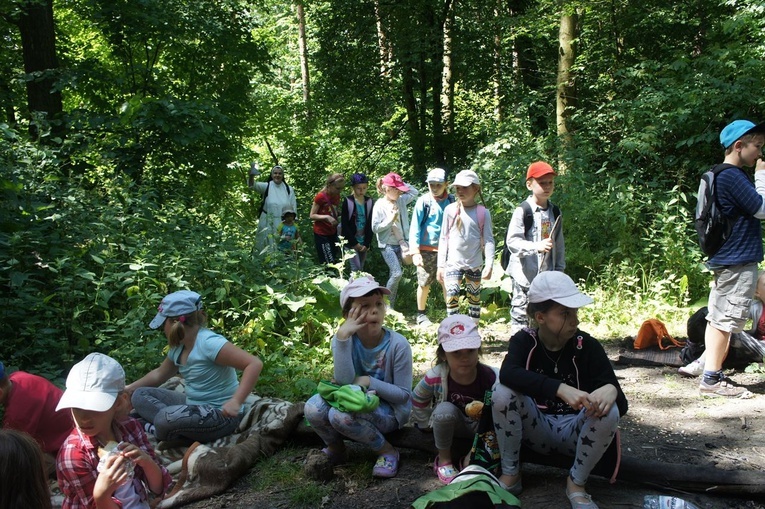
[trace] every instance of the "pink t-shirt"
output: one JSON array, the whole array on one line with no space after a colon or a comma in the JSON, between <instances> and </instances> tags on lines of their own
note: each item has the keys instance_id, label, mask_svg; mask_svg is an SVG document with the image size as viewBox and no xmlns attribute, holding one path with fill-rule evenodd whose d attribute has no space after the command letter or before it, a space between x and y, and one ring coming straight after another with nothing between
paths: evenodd
<instances>
[{"instance_id":1,"label":"pink t-shirt","mask_svg":"<svg viewBox=\"0 0 765 509\"><path fill-rule=\"evenodd\" d=\"M55 410L63 391L44 378L26 372L18 371L7 376L13 385L5 405L5 411L2 427L26 432L36 440L44 451L55 455L73 428L71 413L69 409Z\"/></svg>"}]
</instances>

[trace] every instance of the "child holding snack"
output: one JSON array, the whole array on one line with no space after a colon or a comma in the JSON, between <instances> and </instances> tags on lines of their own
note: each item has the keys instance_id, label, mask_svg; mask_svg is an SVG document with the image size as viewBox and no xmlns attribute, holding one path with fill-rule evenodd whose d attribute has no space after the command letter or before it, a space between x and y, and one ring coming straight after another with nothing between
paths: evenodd
<instances>
[{"instance_id":1,"label":"child holding snack","mask_svg":"<svg viewBox=\"0 0 765 509\"><path fill-rule=\"evenodd\" d=\"M438 332L437 364L428 371L413 391L413 420L418 427L430 426L433 431L435 444L438 451L433 467L435 473L444 484L448 484L459 472L459 467L453 464L451 451L452 441L455 436L469 438L477 432L478 420L467 415L466 408L473 401L482 402L486 391L492 389L498 377L497 370L479 362L481 339L477 326L469 316L458 314L447 317L441 322Z\"/></svg>"},{"instance_id":2,"label":"child holding snack","mask_svg":"<svg viewBox=\"0 0 765 509\"><path fill-rule=\"evenodd\" d=\"M121 507L125 509L149 509L147 489L156 496L163 495L171 483L171 477L165 468L160 465L141 425L137 420L129 417L129 398L125 388L125 373L118 361L99 353L91 353L72 368L67 378L65 391L56 409L70 409L76 427L63 444L57 458L58 482L64 496L63 509L72 509L104 507Z\"/></svg>"}]
</instances>

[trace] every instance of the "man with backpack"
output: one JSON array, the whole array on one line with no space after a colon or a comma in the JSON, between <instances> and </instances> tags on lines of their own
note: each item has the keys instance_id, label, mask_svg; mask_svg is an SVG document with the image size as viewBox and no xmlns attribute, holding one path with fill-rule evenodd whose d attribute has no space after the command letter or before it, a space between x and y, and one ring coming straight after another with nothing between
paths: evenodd
<instances>
[{"instance_id":1,"label":"man with backpack","mask_svg":"<svg viewBox=\"0 0 765 509\"><path fill-rule=\"evenodd\" d=\"M554 179L557 174L547 162L536 161L527 168L526 186L532 194L515 209L506 233L505 248L509 251L509 260L504 272L513 278L513 293L511 303L511 335L529 324L526 310L528 302L528 291L531 283L538 273L549 270L565 271L565 248L562 230L560 209L549 200L554 190ZM503 260L508 259L503 251Z\"/></svg>"},{"instance_id":2,"label":"man with backpack","mask_svg":"<svg viewBox=\"0 0 765 509\"><path fill-rule=\"evenodd\" d=\"M431 284L436 280L439 239L446 206L455 201L455 197L447 192L448 184L445 170L440 168L434 168L427 175L426 182L429 188L429 192L420 197L415 204L409 232L409 251L412 255L413 264L417 267L417 279L418 283L417 294L417 324L427 326L432 324L426 313L426 306ZM443 294L446 290L441 283Z\"/></svg>"},{"instance_id":3,"label":"man with backpack","mask_svg":"<svg viewBox=\"0 0 765 509\"><path fill-rule=\"evenodd\" d=\"M702 396L735 398L748 397L752 394L744 388L737 386L724 376L722 364L728 350L731 332L741 332L749 315L749 308L755 289L758 275L758 263L764 260L760 219L765 219L765 163L762 159L762 148L765 143L765 123L757 125L747 120L736 120L725 127L720 134L720 142L725 151L724 168L716 173L709 198L719 207L719 212L730 222L720 247L711 251L704 247L715 240L700 236L702 247L709 256L707 266L714 274L714 282L709 296L707 322L704 339L706 355L704 370L699 389ZM743 167L755 167L754 184L744 171ZM708 198L700 193L699 198L702 202Z\"/></svg>"}]
</instances>

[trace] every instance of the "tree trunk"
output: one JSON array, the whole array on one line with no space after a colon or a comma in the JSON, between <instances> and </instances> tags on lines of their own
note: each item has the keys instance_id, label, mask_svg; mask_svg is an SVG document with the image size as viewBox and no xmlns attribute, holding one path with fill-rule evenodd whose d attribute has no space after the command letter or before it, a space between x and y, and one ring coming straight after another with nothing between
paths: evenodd
<instances>
[{"instance_id":1,"label":"tree trunk","mask_svg":"<svg viewBox=\"0 0 765 509\"><path fill-rule=\"evenodd\" d=\"M374 4L378 42L378 48L380 59L380 69L381 77L385 79L391 79L390 71L391 69L390 63L392 59L392 49L388 35L383 22L383 17L381 12L379 0L375 0Z\"/></svg>"},{"instance_id":2,"label":"tree trunk","mask_svg":"<svg viewBox=\"0 0 765 509\"><path fill-rule=\"evenodd\" d=\"M56 50L52 0L29 0L20 4L21 12L17 22L20 31L25 72L32 78L27 80L26 84L28 105L30 113L37 112L45 113L54 133L60 136L63 132L63 127L58 122L62 109L61 92L53 90L58 69ZM30 129L32 136L39 136L38 124L32 122Z\"/></svg>"},{"instance_id":3,"label":"tree trunk","mask_svg":"<svg viewBox=\"0 0 765 509\"><path fill-rule=\"evenodd\" d=\"M453 104L454 90L452 63L452 32L454 24L454 2L450 2L445 15L443 27L443 63L441 93L441 118L443 133L444 137L448 140L452 138L454 133L454 108ZM453 167L454 152L446 150L444 156L444 162L449 167ZM446 145L450 145L447 141Z\"/></svg>"},{"instance_id":4,"label":"tree trunk","mask_svg":"<svg viewBox=\"0 0 765 509\"><path fill-rule=\"evenodd\" d=\"M305 17L304 6L302 0L298 0L296 3L298 22L299 36L299 49L301 69L303 95L303 99L307 118L311 118L310 95L310 81L307 46L305 24Z\"/></svg>"},{"instance_id":5,"label":"tree trunk","mask_svg":"<svg viewBox=\"0 0 765 509\"><path fill-rule=\"evenodd\" d=\"M576 55L574 46L578 33L578 14L574 11L564 12L561 16L559 35L559 49L558 70L556 84L557 95L556 108L556 117L557 131L564 153L566 147L570 144L571 138L568 122L572 109L576 104L576 97L575 78L572 71ZM558 171L564 174L565 166L563 158L559 158Z\"/></svg>"},{"instance_id":6,"label":"tree trunk","mask_svg":"<svg viewBox=\"0 0 765 509\"><path fill-rule=\"evenodd\" d=\"M504 120L504 111L502 97L502 53L502 38L501 23L495 22L493 25L493 54L494 70L492 78L492 84L495 107L494 112L495 120L500 123ZM496 0L494 10L494 19L497 20L500 18L501 5L501 0Z\"/></svg>"}]
</instances>

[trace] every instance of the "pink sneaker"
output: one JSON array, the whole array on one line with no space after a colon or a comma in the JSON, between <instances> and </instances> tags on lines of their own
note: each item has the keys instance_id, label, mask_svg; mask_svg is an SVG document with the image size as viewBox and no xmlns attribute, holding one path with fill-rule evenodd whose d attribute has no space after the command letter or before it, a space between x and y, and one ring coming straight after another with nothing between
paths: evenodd
<instances>
[{"instance_id":1,"label":"pink sneaker","mask_svg":"<svg viewBox=\"0 0 765 509\"><path fill-rule=\"evenodd\" d=\"M459 472L457 468L456 469L452 463L449 463L438 466L439 458L438 455L434 461L433 468L434 472L438 477L441 482L445 484L449 484Z\"/></svg>"}]
</instances>

